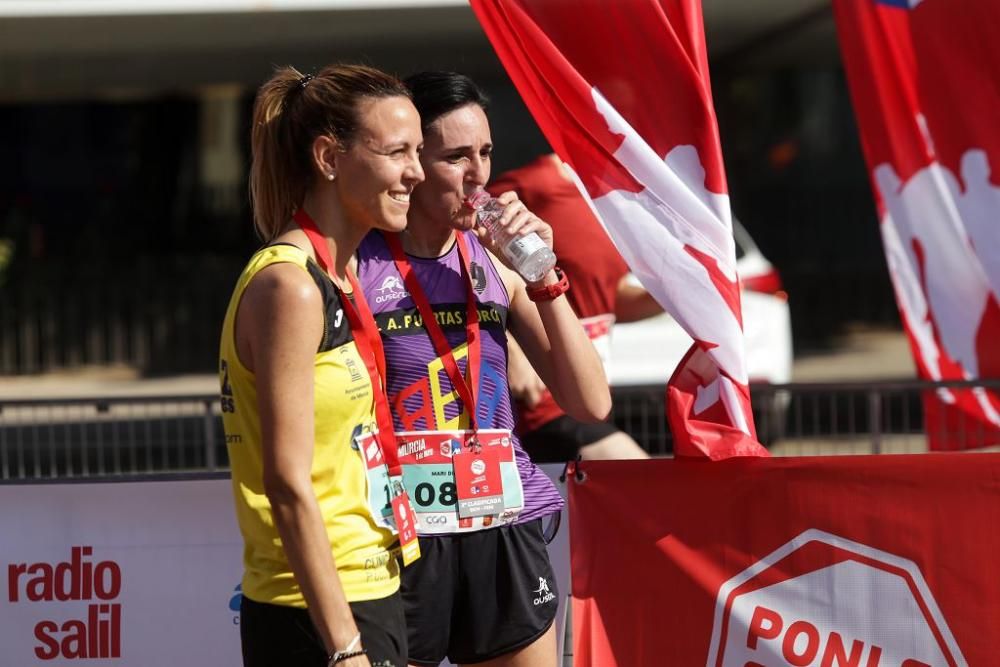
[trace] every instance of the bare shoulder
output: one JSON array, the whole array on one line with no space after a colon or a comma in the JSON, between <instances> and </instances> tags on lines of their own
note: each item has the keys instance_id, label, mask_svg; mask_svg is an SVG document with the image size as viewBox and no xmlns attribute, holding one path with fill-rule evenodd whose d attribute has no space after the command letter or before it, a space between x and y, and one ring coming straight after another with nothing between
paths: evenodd
<instances>
[{"instance_id":1,"label":"bare shoulder","mask_svg":"<svg viewBox=\"0 0 1000 667\"><path fill-rule=\"evenodd\" d=\"M253 309L257 315L267 317L279 315L283 316L298 317L311 313L321 313L322 297L316 284L310 275L298 265L288 262L283 262L270 265L260 270L251 280L244 293L243 304Z\"/></svg>"},{"instance_id":2,"label":"bare shoulder","mask_svg":"<svg viewBox=\"0 0 1000 667\"><path fill-rule=\"evenodd\" d=\"M319 289L307 271L292 262L281 262L264 267L253 276L243 293L236 317L235 331L238 355L247 368L256 373L270 367L269 361L290 351L307 350L314 352L322 336L323 326L323 302Z\"/></svg>"}]
</instances>

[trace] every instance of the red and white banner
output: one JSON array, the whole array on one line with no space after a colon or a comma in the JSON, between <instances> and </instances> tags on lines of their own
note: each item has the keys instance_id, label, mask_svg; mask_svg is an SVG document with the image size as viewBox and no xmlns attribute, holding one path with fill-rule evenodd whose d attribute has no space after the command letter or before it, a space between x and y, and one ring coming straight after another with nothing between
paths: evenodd
<instances>
[{"instance_id":1,"label":"red and white banner","mask_svg":"<svg viewBox=\"0 0 1000 667\"><path fill-rule=\"evenodd\" d=\"M168 482L0 485L0 664L13 666L86 664L155 667L185 665L234 665L240 663L239 615L242 545L233 510L230 480Z\"/></svg>"},{"instance_id":2,"label":"red and white banner","mask_svg":"<svg viewBox=\"0 0 1000 667\"><path fill-rule=\"evenodd\" d=\"M969 380L979 378L1000 378L1000 123L1000 4L994 0L834 0L840 44L878 208L882 237L899 308L921 378L933 380ZM925 399L926 427L931 449L954 449L1000 443L1000 395L979 389L929 392Z\"/></svg>"},{"instance_id":3,"label":"red and white banner","mask_svg":"<svg viewBox=\"0 0 1000 667\"><path fill-rule=\"evenodd\" d=\"M992 664L1000 646L1000 579L993 573L1000 554L1000 506L996 501L1000 455L791 458L738 457L713 462L688 459L581 463L570 493L575 665L702 665L713 667L918 667ZM473 7L513 81L554 149L573 169L609 234L642 282L697 342L669 383L670 415L678 452L718 459L762 452L752 438L726 186L711 102L699 3L695 0L472 0ZM959 151L938 144L931 116L910 115L902 126L882 118L875 140L888 147L873 164L873 180L883 188L887 245L894 274L908 271L919 280L896 284L915 348L925 353L933 344L935 377L981 377L996 360L996 292L987 268L999 246L975 239L1000 232L983 217L1000 209L989 175L989 145L976 142ZM916 81L886 78L889 66L910 58L901 34L878 32L877 21L861 24L850 38L883 47L886 63L865 63L867 87L860 95L851 63L855 97L873 111L918 99ZM930 106L956 105L972 89L998 94L997 75L976 83L956 74L953 52L922 66L958 81ZM992 396L950 393L947 399L990 418ZM964 230L965 246L922 220L923 208L938 212L954 230ZM933 274L953 272L945 292L930 289ZM954 277L976 272L987 278L975 289ZM924 132L918 150L902 141L914 127ZM987 0L972 0L982 29L994 24L983 18ZM858 1L859 13L896 11ZM964 187L955 189L945 170L962 175ZM952 352L959 328L974 331ZM944 0L924 0L912 14ZM881 85L900 98L879 98ZM961 367L964 375L946 375L950 365Z\"/></svg>"},{"instance_id":4,"label":"red and white banner","mask_svg":"<svg viewBox=\"0 0 1000 667\"><path fill-rule=\"evenodd\" d=\"M579 187L635 275L696 342L669 382L668 411L677 454L721 458L737 455L767 455L755 439L744 353L740 299L729 200L710 88L699 0L471 0L472 7L517 89L555 151L574 170Z\"/></svg>"},{"instance_id":5,"label":"red and white banner","mask_svg":"<svg viewBox=\"0 0 1000 667\"><path fill-rule=\"evenodd\" d=\"M584 481L570 482L570 503L575 665L596 667L673 665L717 667L928 667L996 664L1000 648L1000 578L995 573L1000 554L1000 505L997 501L1000 454L733 459L719 462L679 460L584 462L578 465Z\"/></svg>"}]
</instances>

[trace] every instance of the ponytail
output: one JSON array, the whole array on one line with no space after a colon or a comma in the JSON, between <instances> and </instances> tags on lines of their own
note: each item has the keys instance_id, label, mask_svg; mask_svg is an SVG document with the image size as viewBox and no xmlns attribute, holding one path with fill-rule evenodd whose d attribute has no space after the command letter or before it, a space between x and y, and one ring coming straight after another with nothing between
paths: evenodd
<instances>
[{"instance_id":1,"label":"ponytail","mask_svg":"<svg viewBox=\"0 0 1000 667\"><path fill-rule=\"evenodd\" d=\"M251 142L252 161L249 188L256 230L265 242L270 242L281 233L296 209L300 207L315 176L311 152L313 141L324 134L332 136L344 147L349 146L355 137L358 125L357 108L362 98L410 97L409 91L398 79L371 67L352 65L330 65L315 75L304 75L293 67L282 67L259 89L254 106Z\"/></svg>"}]
</instances>

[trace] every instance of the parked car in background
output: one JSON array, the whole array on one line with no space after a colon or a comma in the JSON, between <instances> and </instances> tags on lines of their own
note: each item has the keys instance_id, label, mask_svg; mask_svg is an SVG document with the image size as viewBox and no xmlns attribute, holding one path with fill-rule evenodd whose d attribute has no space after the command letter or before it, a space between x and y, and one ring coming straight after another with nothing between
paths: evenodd
<instances>
[{"instance_id":1,"label":"parked car in background","mask_svg":"<svg viewBox=\"0 0 1000 667\"><path fill-rule=\"evenodd\" d=\"M654 453L663 449L662 439L666 436L663 416L664 386L679 362L692 344L692 339L670 315L664 314L641 321L615 325L611 338L609 380L614 390L616 423ZM737 268L742 287L742 304L747 366L753 396L753 385L786 383L791 380L792 342L788 295L784 292L778 271L764 256L741 225L734 220L734 236L736 244ZM753 402L759 439L765 444L782 436L788 403L788 394L761 391L762 400Z\"/></svg>"}]
</instances>

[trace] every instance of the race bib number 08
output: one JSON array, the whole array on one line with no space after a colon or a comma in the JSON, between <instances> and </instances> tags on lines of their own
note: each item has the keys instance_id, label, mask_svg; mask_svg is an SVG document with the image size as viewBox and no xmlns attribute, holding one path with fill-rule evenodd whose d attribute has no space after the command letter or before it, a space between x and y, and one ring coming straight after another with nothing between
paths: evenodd
<instances>
[{"instance_id":1,"label":"race bib number 08","mask_svg":"<svg viewBox=\"0 0 1000 667\"><path fill-rule=\"evenodd\" d=\"M498 461L502 490L501 513L459 517L459 497L454 471L453 456L464 449L472 433L467 431L426 431L397 433L398 455L403 468L403 484L409 495L418 522L418 535L470 532L497 525L512 523L523 508L523 491L514 456L514 450L510 430L489 429L478 431L478 439L483 451L490 452L490 459ZM394 529L388 473L380 451L370 436L360 436L358 442L368 469L369 499L373 516L382 525Z\"/></svg>"}]
</instances>

